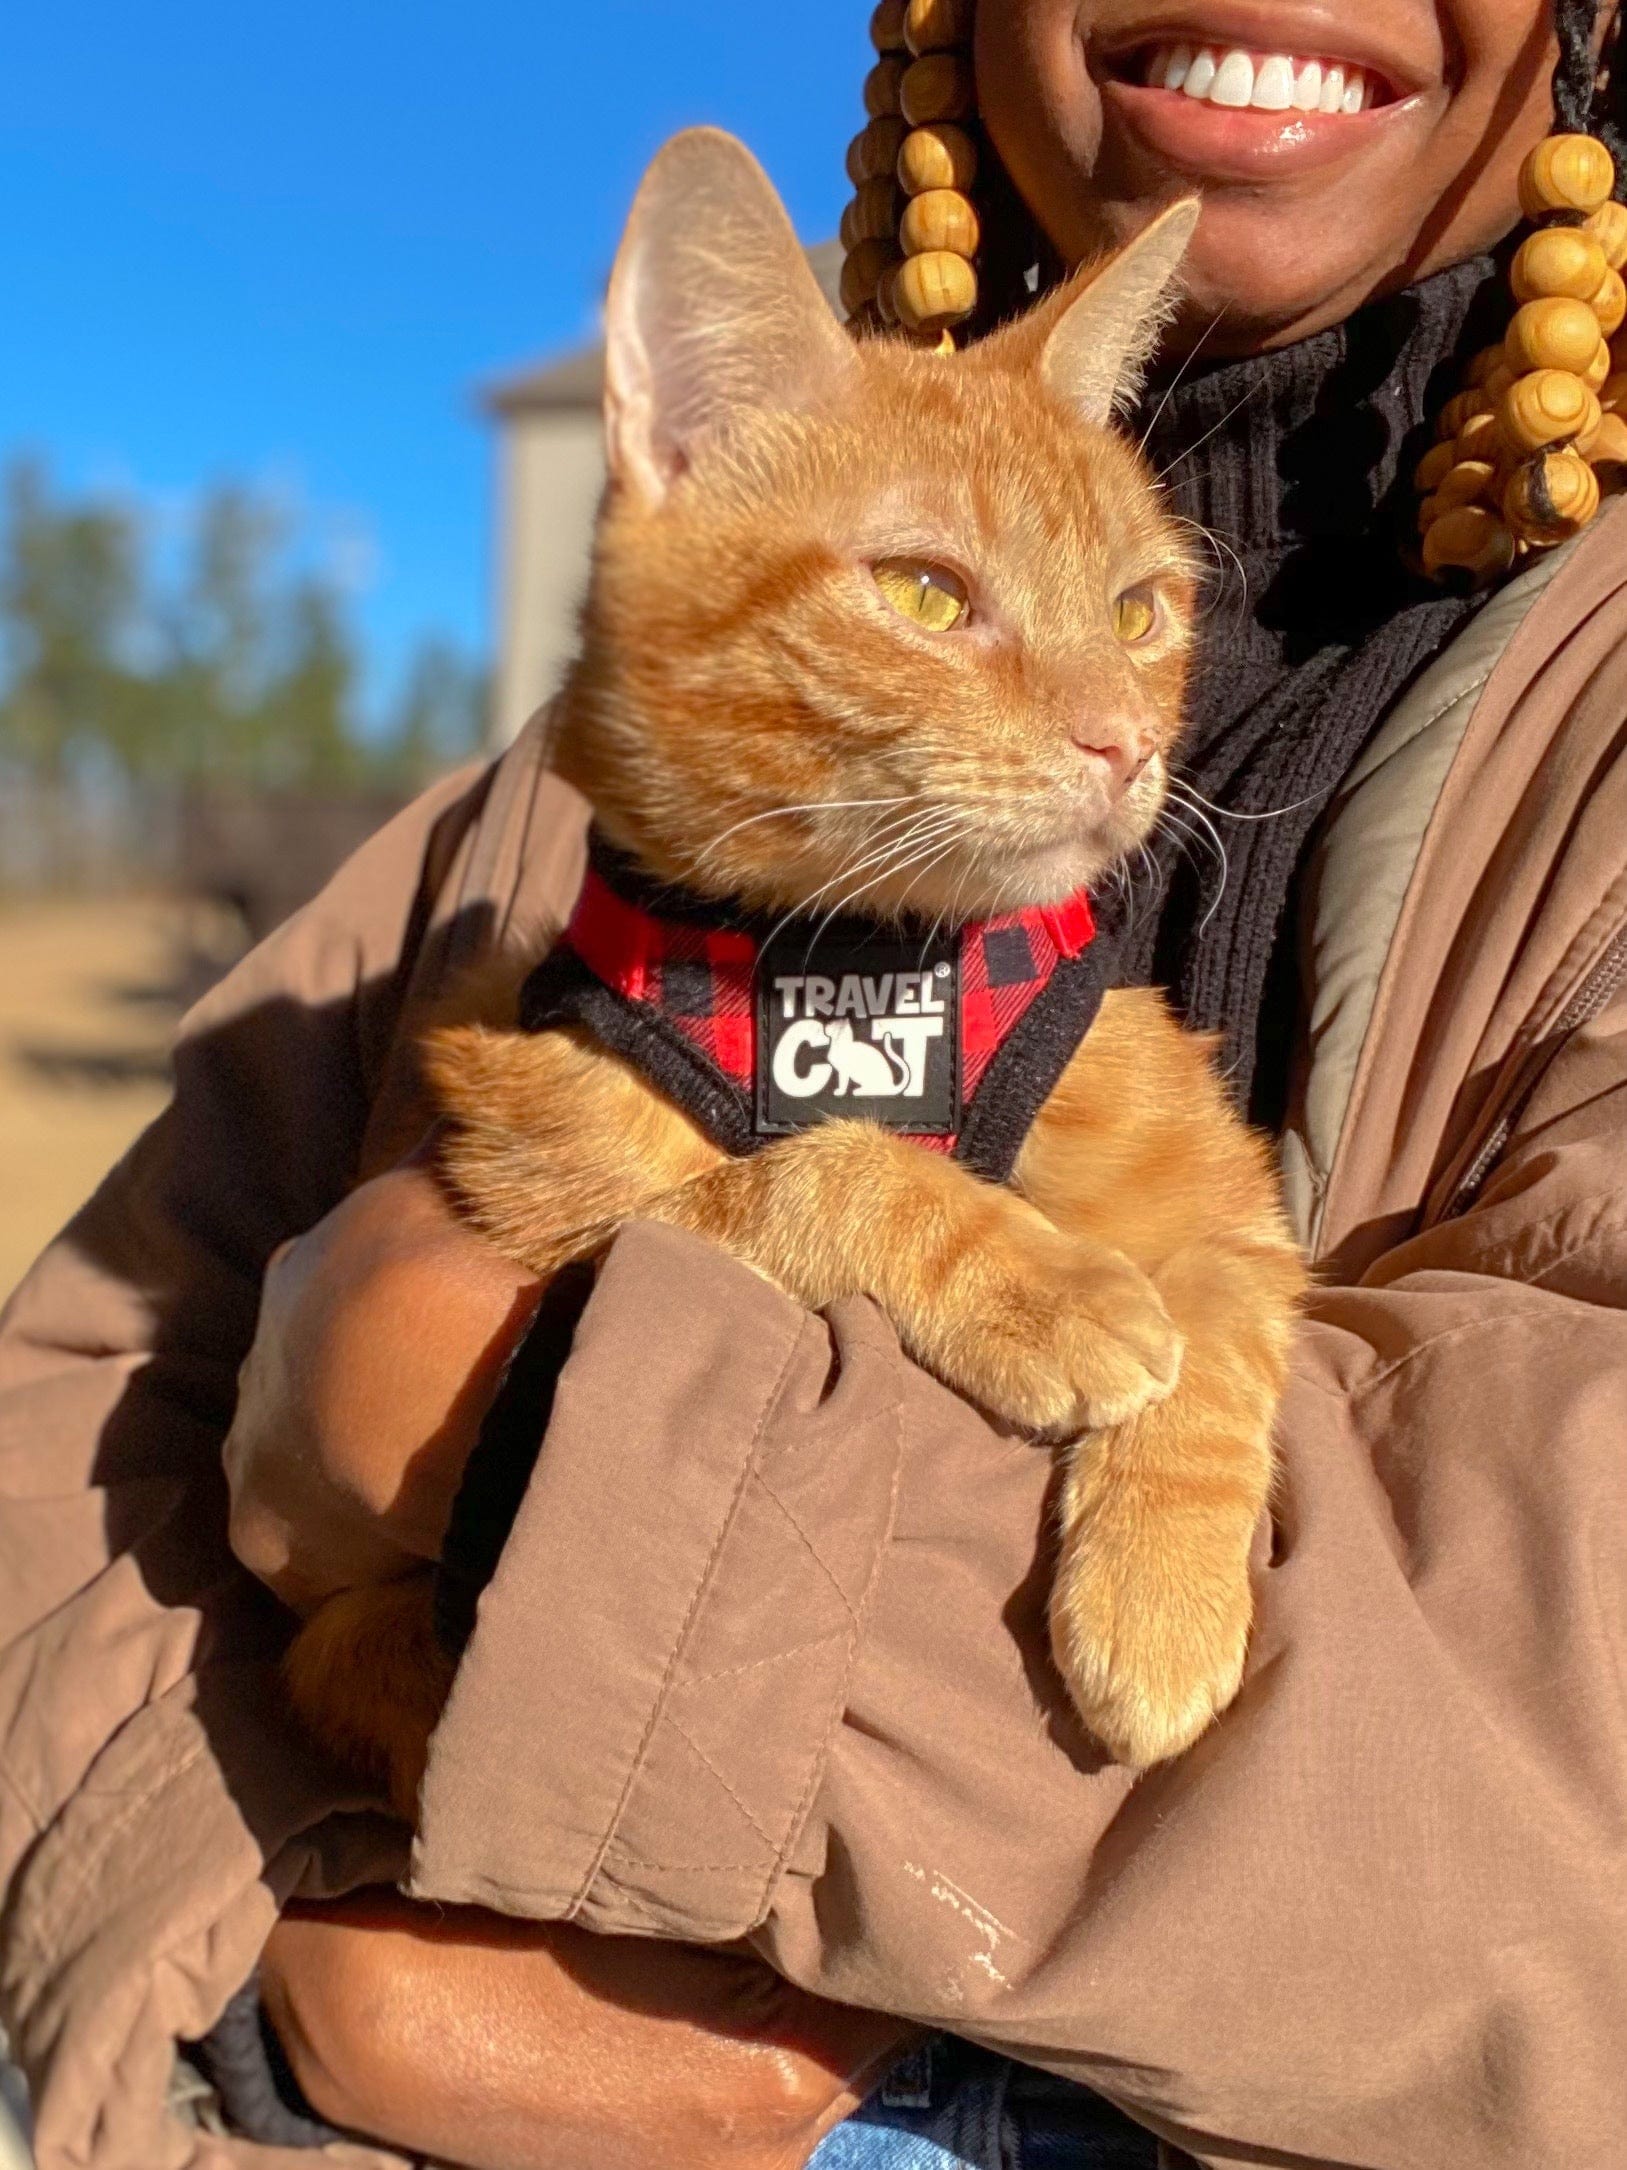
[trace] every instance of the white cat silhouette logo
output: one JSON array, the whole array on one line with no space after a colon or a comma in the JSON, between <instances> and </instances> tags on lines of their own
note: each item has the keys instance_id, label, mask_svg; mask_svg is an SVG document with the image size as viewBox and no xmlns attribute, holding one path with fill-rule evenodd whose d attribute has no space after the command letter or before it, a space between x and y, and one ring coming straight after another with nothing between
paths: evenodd
<instances>
[{"instance_id":1,"label":"white cat silhouette logo","mask_svg":"<svg viewBox=\"0 0 1627 2170\"><path fill-rule=\"evenodd\" d=\"M919 1098L924 1089L928 1042L944 1035L944 1002L935 992L931 973L921 972L869 978L846 974L838 981L812 974L802 979L780 978L773 983L788 1024L775 1045L772 1067L774 1085L791 1099L810 1099L830 1090L837 1098ZM855 1018L865 1021L870 1037L861 1040L855 1032Z\"/></svg>"},{"instance_id":2,"label":"white cat silhouette logo","mask_svg":"<svg viewBox=\"0 0 1627 2170\"><path fill-rule=\"evenodd\" d=\"M798 972L769 969L759 974L758 1123L766 1131L793 1129L846 1111L910 1132L953 1133L956 1116L957 985L952 959L919 942L875 937L841 948L823 941Z\"/></svg>"}]
</instances>

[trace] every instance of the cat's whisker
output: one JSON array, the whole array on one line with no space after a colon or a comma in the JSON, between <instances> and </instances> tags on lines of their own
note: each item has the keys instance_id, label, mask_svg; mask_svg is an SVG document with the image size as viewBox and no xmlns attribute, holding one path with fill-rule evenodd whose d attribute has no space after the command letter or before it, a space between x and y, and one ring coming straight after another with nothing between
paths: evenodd
<instances>
[{"instance_id":1,"label":"cat's whisker","mask_svg":"<svg viewBox=\"0 0 1627 2170\"><path fill-rule=\"evenodd\" d=\"M1181 363L1152 416L1139 442L1138 449L1144 452L1151 437L1180 383L1197 358L1204 344L1222 321L1226 311L1223 306L1214 316L1195 342Z\"/></svg>"},{"instance_id":2,"label":"cat's whisker","mask_svg":"<svg viewBox=\"0 0 1627 2170\"><path fill-rule=\"evenodd\" d=\"M1131 879L1128 868L1123 869L1124 889L1126 904L1126 925L1129 930L1136 925L1137 908L1142 890L1156 897L1159 884L1159 871L1157 862L1147 843L1143 841L1136 848L1141 871L1140 885Z\"/></svg>"},{"instance_id":3,"label":"cat's whisker","mask_svg":"<svg viewBox=\"0 0 1627 2170\"><path fill-rule=\"evenodd\" d=\"M810 939L810 951L831 921L867 891L907 869L924 851L942 841L945 851L954 843L958 818L952 809L939 809L936 817L924 816L885 850L843 871L847 875L860 873L875 860L881 860L875 872L848 890L828 909Z\"/></svg>"},{"instance_id":4,"label":"cat's whisker","mask_svg":"<svg viewBox=\"0 0 1627 2170\"><path fill-rule=\"evenodd\" d=\"M1203 832L1188 828L1166 802L1160 819L1172 834L1192 844L1203 843L1217 854L1219 863L1219 878L1214 894L1199 923L1197 930L1199 937L1207 930L1224 898L1229 878L1229 858L1224 845L1210 823ZM1196 871L1199 864L1195 856L1192 862Z\"/></svg>"},{"instance_id":5,"label":"cat's whisker","mask_svg":"<svg viewBox=\"0 0 1627 2170\"><path fill-rule=\"evenodd\" d=\"M834 888L878 862L882 863L874 881L885 878L889 862L895 855L912 850L924 832L931 832L949 816L950 810L939 807L929 807L925 812L911 817L902 835L893 837L855 863L851 860L778 920L766 940L771 942L795 918L811 909ZM843 896L827 913L810 939L810 951L820 932L851 897ZM858 893L871 884L861 882Z\"/></svg>"},{"instance_id":6,"label":"cat's whisker","mask_svg":"<svg viewBox=\"0 0 1627 2170\"><path fill-rule=\"evenodd\" d=\"M1201 807L1217 818L1238 822L1258 823L1280 819L1311 806L1327 796L1326 791L1311 794L1286 806L1257 812L1241 812L1221 807L1206 799L1184 778L1170 777L1170 791L1179 790L1185 802L1196 808Z\"/></svg>"},{"instance_id":7,"label":"cat's whisker","mask_svg":"<svg viewBox=\"0 0 1627 2170\"><path fill-rule=\"evenodd\" d=\"M1184 515L1166 511L1166 516L1172 524L1188 533L1214 554L1217 583L1224 588L1224 559L1230 559L1238 574L1242 602L1246 604L1249 592L1248 574L1242 559L1235 547L1218 531ZM1215 599L1217 605L1221 598L1218 594Z\"/></svg>"},{"instance_id":8,"label":"cat's whisker","mask_svg":"<svg viewBox=\"0 0 1627 2170\"><path fill-rule=\"evenodd\" d=\"M961 902L973 871L970 865L963 866L951 897L935 917L923 945L923 954L928 950L946 920L951 930L961 924ZM959 832L950 842L957 843L974 834L976 826L968 819L964 819Z\"/></svg>"},{"instance_id":9,"label":"cat's whisker","mask_svg":"<svg viewBox=\"0 0 1627 2170\"><path fill-rule=\"evenodd\" d=\"M741 819L712 839L695 854L693 864L697 867L736 834L761 822L803 814L906 805L920 799L924 794L918 792L877 798L804 802L761 810Z\"/></svg>"},{"instance_id":10,"label":"cat's whisker","mask_svg":"<svg viewBox=\"0 0 1627 2170\"><path fill-rule=\"evenodd\" d=\"M956 835L951 835L942 842L919 866L899 898L900 909L911 891L923 876L934 869L955 847L961 839ZM930 946L938 924L935 920L933 931L922 945L923 956Z\"/></svg>"},{"instance_id":11,"label":"cat's whisker","mask_svg":"<svg viewBox=\"0 0 1627 2170\"><path fill-rule=\"evenodd\" d=\"M1218 846L1213 831L1204 832L1192 825L1191 821L1181 817L1192 815L1195 810L1188 808L1174 809L1166 804L1161 817L1161 825L1173 834L1186 839L1195 844L1202 844L1208 852L1217 852L1223 863L1225 859L1224 848Z\"/></svg>"},{"instance_id":12,"label":"cat's whisker","mask_svg":"<svg viewBox=\"0 0 1627 2170\"><path fill-rule=\"evenodd\" d=\"M1225 843L1208 814L1200 804L1193 800L1182 799L1177 802L1183 812L1189 816L1212 843L1223 864L1227 861L1228 855Z\"/></svg>"},{"instance_id":13,"label":"cat's whisker","mask_svg":"<svg viewBox=\"0 0 1627 2170\"><path fill-rule=\"evenodd\" d=\"M1194 456L1202 447L1223 430L1249 400L1256 395L1257 386L1251 386L1208 431L1176 457L1158 473L1157 480L1164 484L1178 467Z\"/></svg>"}]
</instances>

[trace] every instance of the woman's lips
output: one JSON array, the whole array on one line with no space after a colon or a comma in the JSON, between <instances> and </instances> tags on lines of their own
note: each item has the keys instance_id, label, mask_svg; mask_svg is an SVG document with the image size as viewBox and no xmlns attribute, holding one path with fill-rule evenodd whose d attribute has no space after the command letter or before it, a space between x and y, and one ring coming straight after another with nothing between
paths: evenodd
<instances>
[{"instance_id":1,"label":"woman's lips","mask_svg":"<svg viewBox=\"0 0 1627 2170\"><path fill-rule=\"evenodd\" d=\"M1415 107L1413 98L1366 106L1362 111L1331 113L1226 104L1111 77L1101 84L1105 117L1164 165L1199 180L1248 182L1298 176L1358 152Z\"/></svg>"}]
</instances>

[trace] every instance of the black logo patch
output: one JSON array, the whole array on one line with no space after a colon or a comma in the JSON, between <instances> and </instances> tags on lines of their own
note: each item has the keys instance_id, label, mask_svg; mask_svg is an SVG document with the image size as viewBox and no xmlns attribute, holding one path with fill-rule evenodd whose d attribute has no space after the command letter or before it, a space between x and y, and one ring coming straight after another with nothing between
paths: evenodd
<instances>
[{"instance_id":1,"label":"black logo patch","mask_svg":"<svg viewBox=\"0 0 1627 2170\"><path fill-rule=\"evenodd\" d=\"M790 931L760 955L757 966L756 1130L761 1134L788 1134L833 1116L861 1117L914 1135L957 1135L960 1122L959 989L957 944L944 936L928 942L878 934L850 937L829 933L811 945Z\"/></svg>"}]
</instances>

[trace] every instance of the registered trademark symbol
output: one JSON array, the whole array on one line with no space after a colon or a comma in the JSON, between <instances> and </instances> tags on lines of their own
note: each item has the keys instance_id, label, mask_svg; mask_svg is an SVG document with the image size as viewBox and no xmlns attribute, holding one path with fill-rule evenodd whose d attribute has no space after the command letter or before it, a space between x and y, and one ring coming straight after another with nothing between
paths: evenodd
<instances>
[{"instance_id":1,"label":"registered trademark symbol","mask_svg":"<svg viewBox=\"0 0 1627 2170\"><path fill-rule=\"evenodd\" d=\"M939 962L934 969L935 977L939 979L946 979L950 977L950 965L946 962Z\"/></svg>"}]
</instances>

